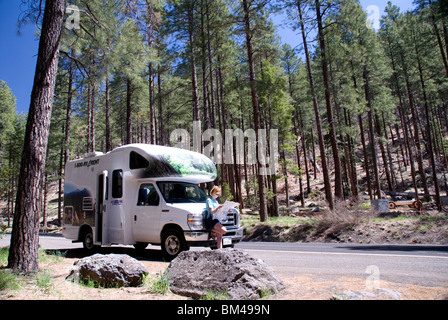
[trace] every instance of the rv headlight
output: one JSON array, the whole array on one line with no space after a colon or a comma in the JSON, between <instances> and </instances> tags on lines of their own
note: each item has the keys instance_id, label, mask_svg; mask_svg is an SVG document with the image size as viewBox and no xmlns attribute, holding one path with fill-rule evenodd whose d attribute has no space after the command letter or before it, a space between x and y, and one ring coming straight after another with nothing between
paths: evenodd
<instances>
[{"instance_id":1,"label":"rv headlight","mask_svg":"<svg viewBox=\"0 0 448 320\"><path fill-rule=\"evenodd\" d=\"M202 214L189 214L188 216L188 220L187 220L189 228L192 230L202 230L203 228L203 218Z\"/></svg>"}]
</instances>

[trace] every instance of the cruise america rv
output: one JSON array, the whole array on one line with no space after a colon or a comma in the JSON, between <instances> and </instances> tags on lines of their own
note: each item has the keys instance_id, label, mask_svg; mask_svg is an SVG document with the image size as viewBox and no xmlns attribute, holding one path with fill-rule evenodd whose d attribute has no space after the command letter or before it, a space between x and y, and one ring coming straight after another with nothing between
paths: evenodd
<instances>
[{"instance_id":1,"label":"cruise america rv","mask_svg":"<svg viewBox=\"0 0 448 320\"><path fill-rule=\"evenodd\" d=\"M65 170L63 236L76 242L82 242L85 249L90 250L97 246L107 246L116 244L133 245L138 249L144 249L149 244L160 245L166 258L175 258L182 250L188 250L190 246L216 246L216 241L211 238L210 231L204 228L203 213L207 196L197 185L213 181L217 175L216 167L210 159L201 154L183 149L144 144L130 144L115 149L105 154L97 152L86 154L84 158L67 162ZM227 213L227 221L222 222L229 232L223 237L223 247L232 246L241 240L243 232L240 226L240 213L234 209Z\"/></svg>"}]
</instances>

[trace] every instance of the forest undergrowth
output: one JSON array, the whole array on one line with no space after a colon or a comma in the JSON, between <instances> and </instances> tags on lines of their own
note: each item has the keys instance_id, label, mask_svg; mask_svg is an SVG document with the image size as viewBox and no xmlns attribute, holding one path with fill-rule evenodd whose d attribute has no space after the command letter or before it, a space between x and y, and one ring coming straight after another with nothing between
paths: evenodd
<instances>
[{"instance_id":1,"label":"forest undergrowth","mask_svg":"<svg viewBox=\"0 0 448 320\"><path fill-rule=\"evenodd\" d=\"M372 210L364 210L354 206L349 206L344 202L337 202L333 210L325 209L319 212L308 212L303 214L275 217L264 223L257 222L250 214L243 215L244 236L243 241L296 242L330 242L372 244L423 244L444 245L448 244L448 224L447 213L424 208L420 211L406 210L394 210L389 213L381 214Z\"/></svg>"}]
</instances>

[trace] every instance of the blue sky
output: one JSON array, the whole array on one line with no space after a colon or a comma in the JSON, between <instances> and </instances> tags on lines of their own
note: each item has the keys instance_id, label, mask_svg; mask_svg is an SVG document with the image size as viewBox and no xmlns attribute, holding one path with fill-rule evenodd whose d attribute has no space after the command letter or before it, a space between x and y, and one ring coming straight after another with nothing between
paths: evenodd
<instances>
[{"instance_id":1,"label":"blue sky","mask_svg":"<svg viewBox=\"0 0 448 320\"><path fill-rule=\"evenodd\" d=\"M38 49L38 40L34 34L36 29L36 25L28 24L22 27L21 32L21 36L17 36L17 22L21 12L21 0L0 0L0 80L4 80L11 89L17 100L16 104L18 113L27 112L29 108L30 98L33 82ZM287 28L279 27L278 32L281 37L283 42L288 43L293 47L299 46L301 42L300 37L297 33ZM380 9L381 15L389 0L382 0L378 1L368 0L361 0L360 2L364 9L371 5L377 6ZM412 8L412 0L391 0L392 3L400 7L403 12ZM275 21L281 23L281 18Z\"/></svg>"},{"instance_id":2,"label":"blue sky","mask_svg":"<svg viewBox=\"0 0 448 320\"><path fill-rule=\"evenodd\" d=\"M22 35L17 36L17 23L21 10L21 0L0 0L0 80L4 80L11 89L17 100L16 103L18 112L27 112L29 108L30 98L33 82L38 49L38 39L33 35L36 29L35 25L26 25L21 29Z\"/></svg>"}]
</instances>

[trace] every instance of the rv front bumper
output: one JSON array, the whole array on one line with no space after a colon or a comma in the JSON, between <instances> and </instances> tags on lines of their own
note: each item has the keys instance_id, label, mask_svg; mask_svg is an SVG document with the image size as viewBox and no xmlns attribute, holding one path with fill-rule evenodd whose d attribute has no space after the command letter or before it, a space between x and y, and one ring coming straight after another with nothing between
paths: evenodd
<instances>
[{"instance_id":1,"label":"rv front bumper","mask_svg":"<svg viewBox=\"0 0 448 320\"><path fill-rule=\"evenodd\" d=\"M200 241L207 241L209 237L209 233L208 232L196 231L185 231L184 233L185 239L189 244L189 242Z\"/></svg>"},{"instance_id":2,"label":"rv front bumper","mask_svg":"<svg viewBox=\"0 0 448 320\"><path fill-rule=\"evenodd\" d=\"M193 246L207 246L211 245L217 241L210 238L210 232L206 231L185 231L184 233L185 239L188 245ZM236 229L229 229L227 233L223 236L223 240L224 244L234 244L240 242L242 238L243 234L243 230L240 228Z\"/></svg>"}]
</instances>

